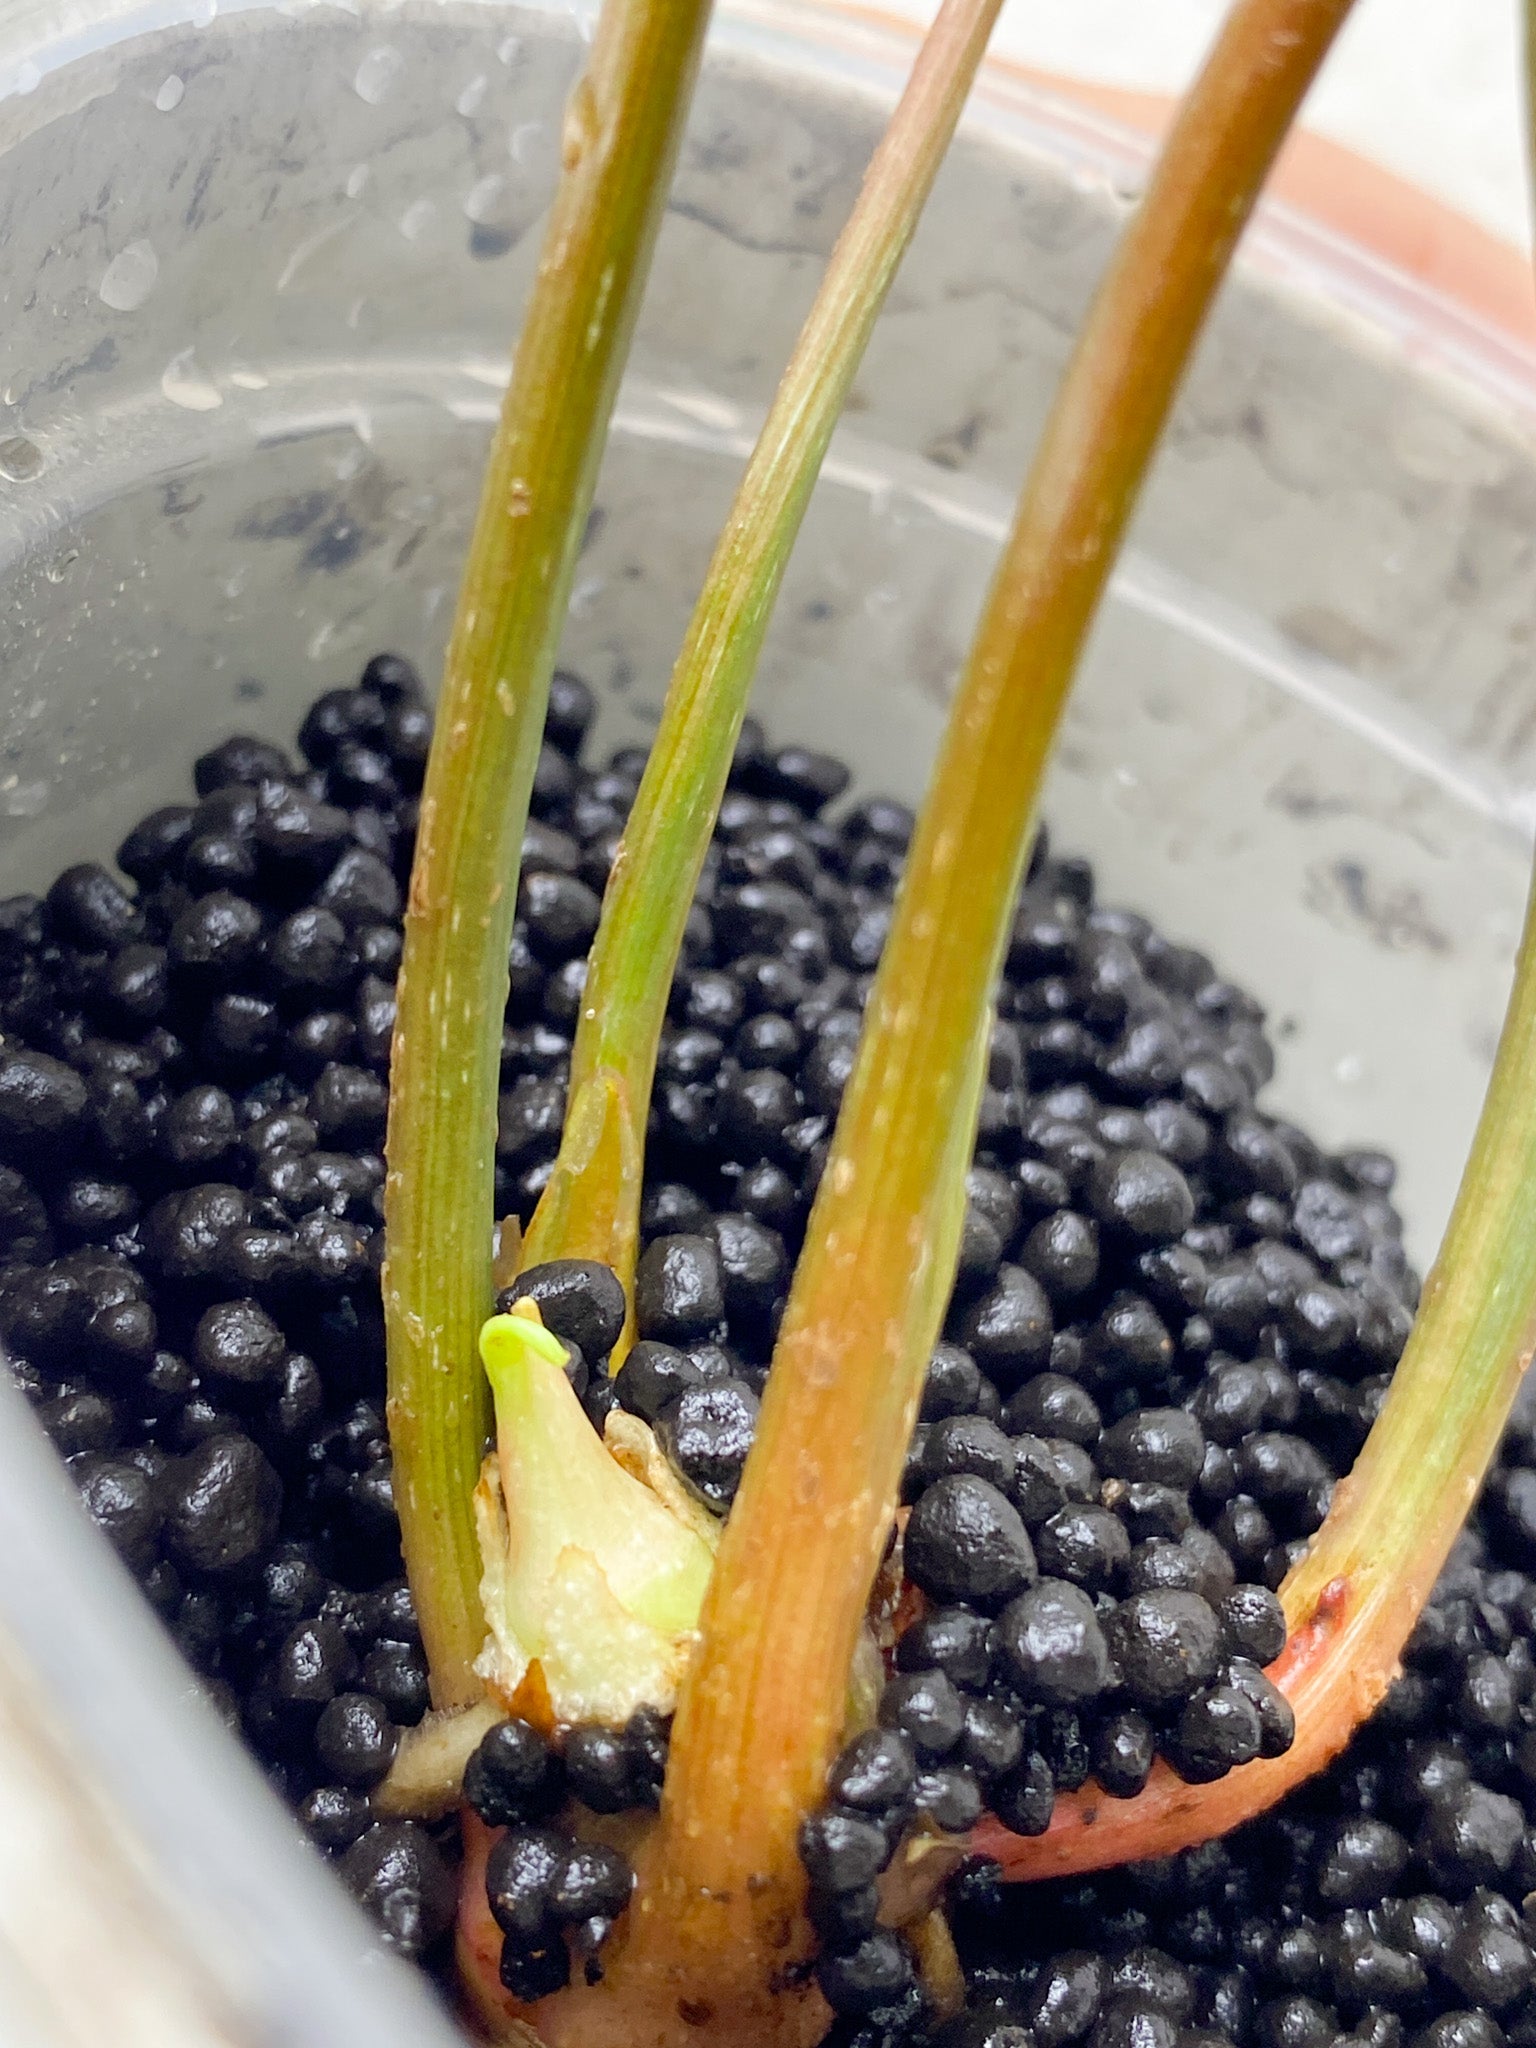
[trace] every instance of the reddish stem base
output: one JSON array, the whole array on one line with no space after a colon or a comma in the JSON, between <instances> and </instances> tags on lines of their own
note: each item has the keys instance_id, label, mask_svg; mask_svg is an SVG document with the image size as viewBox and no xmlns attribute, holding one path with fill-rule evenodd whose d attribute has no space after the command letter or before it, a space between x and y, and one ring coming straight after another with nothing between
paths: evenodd
<instances>
[{"instance_id":1,"label":"reddish stem base","mask_svg":"<svg viewBox=\"0 0 1536 2048\"><path fill-rule=\"evenodd\" d=\"M516 2048L749 2048L814 2048L830 2027L832 2015L812 1983L797 1981L771 1993L759 1986L750 1970L743 1972L728 1940L719 1943L710 1969L694 1968L690 1956L672 1956L665 1938L632 1943L625 1938L636 1931L622 1920L604 1954L606 1977L592 1988L578 1983L531 2006L521 2004L502 1988L499 1972L501 1933L490 1913L485 1888L486 1859L496 1834L466 1810L462 1816L465 1853L456 1936L456 1963L468 2017L482 2039ZM641 1853L641 1891L632 1914L653 1905Z\"/></svg>"},{"instance_id":2,"label":"reddish stem base","mask_svg":"<svg viewBox=\"0 0 1536 2048\"><path fill-rule=\"evenodd\" d=\"M1038 1837L1021 1837L987 1814L971 1836L972 1850L996 1859L1009 1882L1065 1877L1169 1855L1225 1833L1269 1808L1338 1755L1390 1682L1390 1673L1353 1670L1347 1639L1362 1619L1349 1581L1339 1577L1325 1587L1309 1617L1294 1628L1268 1676L1287 1697L1296 1715L1298 1736L1283 1758L1250 1763L1213 1785L1191 1786L1159 1759L1143 1791L1131 1800L1115 1801L1091 1784L1078 1793L1057 1797L1049 1827Z\"/></svg>"}]
</instances>

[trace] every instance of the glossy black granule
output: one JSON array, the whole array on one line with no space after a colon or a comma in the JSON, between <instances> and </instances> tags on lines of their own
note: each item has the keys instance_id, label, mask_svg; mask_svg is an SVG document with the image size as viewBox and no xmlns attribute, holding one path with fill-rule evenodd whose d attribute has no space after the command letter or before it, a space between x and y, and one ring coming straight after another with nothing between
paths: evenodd
<instances>
[{"instance_id":1,"label":"glossy black granule","mask_svg":"<svg viewBox=\"0 0 1536 2048\"><path fill-rule=\"evenodd\" d=\"M0 915L0 1335L87 1505L312 1835L405 1950L428 1947L446 1925L450 1879L433 1830L373 1819L368 1786L428 1697L390 1496L378 1288L382 1132L400 923L429 718L408 665L384 656L309 712L298 753L235 738L196 763L195 796L146 818L110 868L86 861ZM1329 1156L1254 1104L1273 1067L1258 1008L1197 953L1094 901L1091 870L1040 845L1014 922L949 1326L931 1364L905 1485L907 1563L923 1605L894 1649L881 1723L837 1764L830 1811L873 1826L888 1849L913 1824L961 1830L980 1799L1025 1833L1045 1826L1056 1791L1095 1776L1110 1795L1133 1794L1158 1752L1196 1779L1286 1746L1287 1712L1259 1671L1278 1646L1275 1587L1375 1418L1416 1301L1380 1153ZM1536 1612L1536 1459L1518 1431L1377 1725L1282 1814L1173 1866L1010 1893L973 1868L953 1888L972 2009L951 2038L1001 2048L1311 2041L1536 2048L1526 2013L1536 1777L1531 1631ZM549 1273L538 1284L595 1422L613 1399L654 1425L687 1484L719 1512L732 1498L913 821L884 800L833 813L848 774L823 756L770 747L749 720L689 928L660 1055L648 1157L638 1346L614 1383L602 1375L616 1304L602 1274ZM597 771L579 765L590 694L557 677L525 850L503 1051L498 1206L528 1218L557 1144L584 951L641 763L632 749ZM581 1816L655 1805L666 1729L646 1716L625 1731L576 1730L554 1747L502 1730L471 1772L470 1799L495 1824L549 1836L568 1859ZM812 1900L842 2040L912 2038L922 2004L862 1882ZM618 1895L571 1869L507 1962L524 1994L594 1967Z\"/></svg>"}]
</instances>

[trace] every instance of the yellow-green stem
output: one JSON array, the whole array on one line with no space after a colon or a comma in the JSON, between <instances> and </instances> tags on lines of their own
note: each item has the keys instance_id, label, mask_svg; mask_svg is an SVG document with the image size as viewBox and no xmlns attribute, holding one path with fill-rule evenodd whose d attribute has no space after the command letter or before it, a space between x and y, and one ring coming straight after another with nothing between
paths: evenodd
<instances>
[{"instance_id":1,"label":"yellow-green stem","mask_svg":"<svg viewBox=\"0 0 1536 2048\"><path fill-rule=\"evenodd\" d=\"M524 1253L528 1263L555 1256L590 1256L611 1264L629 1285L635 1261L645 1128L660 1031L686 920L713 828L751 683L783 574L837 418L948 146L1001 0L948 0L926 41L903 98L869 165L860 197L835 249L740 484L676 664L657 737L608 882L572 1057L570 1106L559 1160L532 1223Z\"/></svg>"},{"instance_id":2,"label":"yellow-green stem","mask_svg":"<svg viewBox=\"0 0 1536 2048\"><path fill-rule=\"evenodd\" d=\"M488 1400L475 1342L490 1307L496 1105L519 851L559 633L612 404L638 306L703 43L709 0L605 0L586 71L572 94L562 132L563 169L487 470L445 666L408 902L391 1073L384 1288L394 1473L404 1552L439 1707L460 1705L478 1690L472 1667L486 1633L478 1595L480 1564L470 1504L487 1436Z\"/></svg>"},{"instance_id":3,"label":"yellow-green stem","mask_svg":"<svg viewBox=\"0 0 1536 2048\"><path fill-rule=\"evenodd\" d=\"M974 1039L993 992L1050 743L1089 622L1203 320L1274 155L1350 0L1239 0L1170 137L1154 178L1091 310L1043 438L960 688L909 860L866 1026L792 1291L752 1455L721 1548L703 1619L703 1644L677 1715L656 1857L670 1896L702 1926L716 1898L796 1895L796 1818L817 1795L837 1732L849 1658L891 1515L923 1374L952 1274L953 1241L934 1205L949 1156L974 1132Z\"/></svg>"}]
</instances>

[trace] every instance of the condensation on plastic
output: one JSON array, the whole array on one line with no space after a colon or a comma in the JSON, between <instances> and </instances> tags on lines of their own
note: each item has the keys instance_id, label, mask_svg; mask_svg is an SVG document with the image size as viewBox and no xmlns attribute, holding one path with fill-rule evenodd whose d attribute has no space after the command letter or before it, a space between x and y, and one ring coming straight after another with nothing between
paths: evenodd
<instances>
[{"instance_id":1,"label":"condensation on plastic","mask_svg":"<svg viewBox=\"0 0 1536 2048\"><path fill-rule=\"evenodd\" d=\"M513 330L557 164L560 105L596 10L435 0L267 7L192 0L0 4L0 890L40 885L66 860L107 853L135 814L182 791L191 755L235 726L289 740L302 703L386 645L435 664ZM1536 372L1516 345L1284 209L1268 209L1222 302L1090 650L1046 807L1059 841L1094 856L1108 895L1147 910L1269 1001L1282 1064L1270 1098L1332 1143L1383 1141L1399 1152L1414 1249L1431 1250L1479 1102L1518 928L1532 818ZM787 581L757 696L771 730L851 754L866 785L917 795L1016 484L1087 296L1146 171L1140 144L995 69L984 81L875 340ZM898 33L754 0L718 23L577 581L566 655L600 689L603 744L646 735L729 490L911 50ZM27 1647L87 1768L128 1805L171 1912L189 1915L253 2041L431 2040L433 2017L359 1932L83 1528L54 1540L67 1504L25 1416L0 1409L0 1516L26 1571L0 1570L0 1628ZM109 1630L110 1696L93 1664L90 1614Z\"/></svg>"}]
</instances>

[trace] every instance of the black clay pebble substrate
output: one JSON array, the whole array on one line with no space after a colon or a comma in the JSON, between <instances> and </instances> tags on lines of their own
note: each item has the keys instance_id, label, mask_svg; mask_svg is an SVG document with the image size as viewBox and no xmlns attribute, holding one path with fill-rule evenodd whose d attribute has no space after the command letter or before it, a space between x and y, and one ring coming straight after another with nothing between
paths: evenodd
<instances>
[{"instance_id":1,"label":"black clay pebble substrate","mask_svg":"<svg viewBox=\"0 0 1536 2048\"><path fill-rule=\"evenodd\" d=\"M926 2032L905 1944L875 1925L876 1877L912 1825L964 1832L985 1804L1020 1833L1043 1829L1057 1789L1133 1794L1158 1753L1196 1783L1288 1746L1289 1710L1261 1674L1282 1643L1276 1588L1376 1415L1416 1303L1381 1154L1327 1156L1253 1103L1273 1067L1258 1008L1197 953L1094 901L1090 868L1040 845L1020 905L996 1027L955 1295L908 1463L902 1557L912 1587L875 1726L849 1743L802 1838L839 2040L869 2047ZM296 755L235 738L196 763L197 801L154 812L105 866L72 867L46 896L0 903L0 1322L14 1369L95 1516L270 1777L400 1950L431 1954L452 1915L451 1831L373 1818L369 1795L427 1703L426 1674L400 1564L382 1400L380 1159L401 907L430 720L409 667L386 656L310 710ZM974 1863L950 1887L970 2006L942 2035L955 2048L1366 2048L1536 2048L1536 1927L1521 1912L1536 1872L1536 1437L1518 1425L1382 1713L1339 1763L1272 1817L1179 1858L1070 1884L1006 1888ZM717 1513L733 1496L912 819L891 802L838 809L848 773L824 755L769 747L749 723L690 927L657 1076L636 1309L642 1340L613 1381L602 1369L622 1311L611 1274L555 1266L528 1277L598 1425L615 1399L652 1424L683 1480ZM585 952L642 759L626 749L599 772L578 765L590 694L557 677L526 843L504 1044L499 1209L528 1217L554 1156ZM645 1714L623 1731L574 1730L558 1750L515 1722L486 1738L466 1792L502 1835L488 1873L511 1986L530 1998L600 1964L601 1942L629 1896L623 1859L571 1833L571 1815L655 1804L666 1726Z\"/></svg>"}]
</instances>

